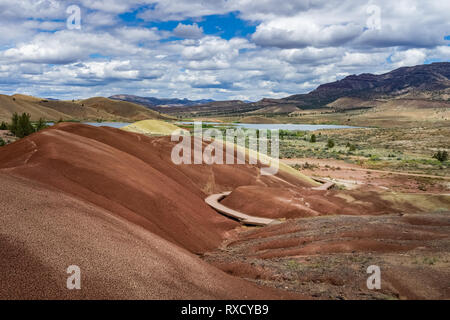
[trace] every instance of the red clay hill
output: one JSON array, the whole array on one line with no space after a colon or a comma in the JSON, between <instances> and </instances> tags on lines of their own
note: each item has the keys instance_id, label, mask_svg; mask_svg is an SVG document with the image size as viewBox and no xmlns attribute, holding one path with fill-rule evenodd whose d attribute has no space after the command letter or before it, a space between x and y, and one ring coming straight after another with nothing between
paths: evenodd
<instances>
[{"instance_id":1,"label":"red clay hill","mask_svg":"<svg viewBox=\"0 0 450 320\"><path fill-rule=\"evenodd\" d=\"M173 144L168 137L152 138L111 128L63 123L42 131L2 148L0 154L1 196L0 233L2 281L1 298L68 298L279 298L281 294L261 289L243 280L231 277L205 263L194 255L218 247L228 232L236 227L238 223L220 215L205 204L204 199L208 193L234 189L241 185L289 185L297 180L286 175L289 182L277 177L259 177L257 167L247 165L235 166L210 166L204 165L176 166L169 160ZM69 293L65 287L67 275L64 270L71 264L79 265L86 273L86 289L79 293Z\"/></svg>"}]
</instances>

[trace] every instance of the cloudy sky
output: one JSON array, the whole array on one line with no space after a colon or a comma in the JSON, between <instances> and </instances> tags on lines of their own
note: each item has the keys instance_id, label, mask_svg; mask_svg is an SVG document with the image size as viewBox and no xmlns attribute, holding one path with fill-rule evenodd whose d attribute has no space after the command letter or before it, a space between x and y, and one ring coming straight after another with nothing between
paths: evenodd
<instances>
[{"instance_id":1,"label":"cloudy sky","mask_svg":"<svg viewBox=\"0 0 450 320\"><path fill-rule=\"evenodd\" d=\"M86 0L74 1L38 0L0 0L0 94L24 93L37 96L67 99L97 96L108 96L119 93L163 97L258 100L264 97L280 97L312 91L320 84L340 79L350 74L386 72L398 67L450 60L450 1L438 0L374 0L369 1L347 0L332 1L328 0L160 0ZM80 10L80 20L78 25L77 6Z\"/></svg>"}]
</instances>

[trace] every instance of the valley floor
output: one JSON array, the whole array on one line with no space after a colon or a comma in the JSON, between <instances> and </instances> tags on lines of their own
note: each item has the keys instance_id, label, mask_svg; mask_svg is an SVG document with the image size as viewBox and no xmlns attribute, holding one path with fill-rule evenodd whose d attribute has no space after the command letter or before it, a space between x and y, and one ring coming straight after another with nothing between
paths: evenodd
<instances>
[{"instance_id":1,"label":"valley floor","mask_svg":"<svg viewBox=\"0 0 450 320\"><path fill-rule=\"evenodd\" d=\"M380 192L389 191L407 193L435 193L450 194L450 176L439 176L408 172L371 169L353 163L349 163L343 160L307 158L299 159L283 159L282 162L298 168L304 173L312 177L323 178L336 183L342 188L349 189L356 189L361 188L365 190L372 190Z\"/></svg>"},{"instance_id":2,"label":"valley floor","mask_svg":"<svg viewBox=\"0 0 450 320\"><path fill-rule=\"evenodd\" d=\"M448 204L439 209L433 208L427 213L418 213L416 208L386 215L367 216L367 212L362 211L358 214L311 217L292 219L283 224L261 228L253 227L240 227L217 249L204 255L204 260L230 274L244 278L256 283L320 299L448 299L450 294L450 209ZM450 196L450 177L443 177L368 169L340 160L307 158L303 159L283 159L284 163L294 166L307 175L335 182L338 189L364 193L370 191L380 194L391 194L393 200L405 197L415 197L414 203L426 211L429 196ZM367 268L373 265L381 267L381 290L369 290L366 283L368 277Z\"/></svg>"},{"instance_id":3,"label":"valley floor","mask_svg":"<svg viewBox=\"0 0 450 320\"><path fill-rule=\"evenodd\" d=\"M450 295L450 218L448 212L439 214L416 214L372 216L333 216L297 219L279 225L262 228L241 228L219 249L205 254L204 260L232 275L247 279L255 283L296 293L319 299L448 299ZM377 265L381 271L381 290L371 290L367 288L368 266Z\"/></svg>"}]
</instances>

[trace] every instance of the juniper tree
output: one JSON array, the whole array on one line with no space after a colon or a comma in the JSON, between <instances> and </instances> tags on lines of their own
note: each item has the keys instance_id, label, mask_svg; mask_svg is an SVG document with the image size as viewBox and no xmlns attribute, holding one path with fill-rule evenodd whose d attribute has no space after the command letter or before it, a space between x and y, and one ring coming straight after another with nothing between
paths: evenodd
<instances>
[{"instance_id":1,"label":"juniper tree","mask_svg":"<svg viewBox=\"0 0 450 320\"><path fill-rule=\"evenodd\" d=\"M437 153L433 155L433 159L434 158L441 162L444 162L448 160L448 152L446 151L438 151Z\"/></svg>"}]
</instances>

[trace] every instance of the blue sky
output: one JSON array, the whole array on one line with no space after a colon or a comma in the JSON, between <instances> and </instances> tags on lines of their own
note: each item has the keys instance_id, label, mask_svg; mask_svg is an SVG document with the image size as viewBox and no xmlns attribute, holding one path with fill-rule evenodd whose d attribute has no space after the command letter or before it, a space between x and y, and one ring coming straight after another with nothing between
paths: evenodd
<instances>
[{"instance_id":1,"label":"blue sky","mask_svg":"<svg viewBox=\"0 0 450 320\"><path fill-rule=\"evenodd\" d=\"M177 27L179 23L187 25L191 25L195 23L203 29L205 35L217 36L228 40L234 37L245 37L249 36L255 32L257 24L253 22L244 20L239 18L239 12L237 11L222 14L208 15L197 18L189 18L181 20L176 20L162 21L158 20L150 21L146 21L138 16L142 12L149 9L149 7L142 7L123 14L119 16L123 25L144 27L150 28L155 27L160 30L171 31Z\"/></svg>"},{"instance_id":2,"label":"blue sky","mask_svg":"<svg viewBox=\"0 0 450 320\"><path fill-rule=\"evenodd\" d=\"M450 20L448 16L450 3L436 0L358 1L293 0L286 2L275 1L225 0L206 1L186 0L132 0L128 1L110 0L57 1L53 0L2 0L0 6L0 93L7 94L21 93L40 96L68 99L119 94L197 99L210 98L218 100L232 99L257 100L266 97L278 98L311 91L321 84L343 78L348 75L367 72L382 73L399 67L450 60ZM71 15L66 9L74 5L80 9L80 29L68 29L66 22Z\"/></svg>"}]
</instances>

